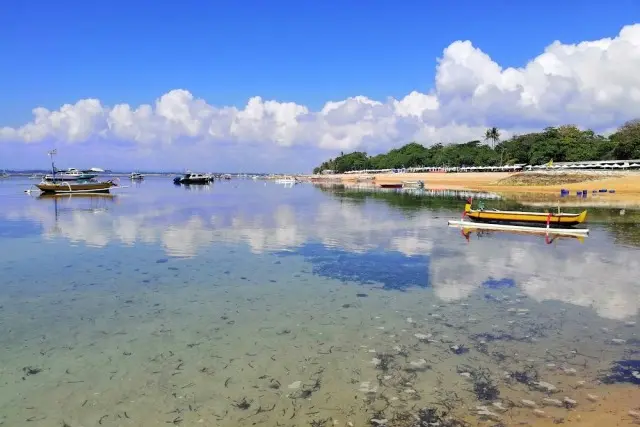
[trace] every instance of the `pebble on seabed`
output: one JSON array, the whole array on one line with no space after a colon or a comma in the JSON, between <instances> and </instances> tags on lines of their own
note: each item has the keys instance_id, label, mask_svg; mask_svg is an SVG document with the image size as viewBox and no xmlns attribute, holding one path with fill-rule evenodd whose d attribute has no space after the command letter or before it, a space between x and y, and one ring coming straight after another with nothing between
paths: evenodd
<instances>
[{"instance_id":1,"label":"pebble on seabed","mask_svg":"<svg viewBox=\"0 0 640 427\"><path fill-rule=\"evenodd\" d=\"M534 385L538 390L550 393L557 391L557 387L552 384L549 383L544 381L541 381L533 383Z\"/></svg>"},{"instance_id":2,"label":"pebble on seabed","mask_svg":"<svg viewBox=\"0 0 640 427\"><path fill-rule=\"evenodd\" d=\"M614 338L610 340L612 344L622 345L626 343L626 339Z\"/></svg>"},{"instance_id":3,"label":"pebble on seabed","mask_svg":"<svg viewBox=\"0 0 640 427\"><path fill-rule=\"evenodd\" d=\"M553 406L562 407L564 406L563 402L557 399L549 398L543 398L542 401L544 405L549 406Z\"/></svg>"},{"instance_id":4,"label":"pebble on seabed","mask_svg":"<svg viewBox=\"0 0 640 427\"><path fill-rule=\"evenodd\" d=\"M497 414L492 412L485 406L477 406L476 408L478 417L479 416L484 417L490 420L498 422L501 421L501 417Z\"/></svg>"},{"instance_id":5,"label":"pebble on seabed","mask_svg":"<svg viewBox=\"0 0 640 427\"><path fill-rule=\"evenodd\" d=\"M593 402L595 402L599 400L599 397L596 395L591 394L587 394L587 399Z\"/></svg>"},{"instance_id":6,"label":"pebble on seabed","mask_svg":"<svg viewBox=\"0 0 640 427\"><path fill-rule=\"evenodd\" d=\"M522 399L521 402L524 406L533 408L537 406L535 402L530 400L524 399Z\"/></svg>"},{"instance_id":7,"label":"pebble on seabed","mask_svg":"<svg viewBox=\"0 0 640 427\"><path fill-rule=\"evenodd\" d=\"M546 415L544 411L539 409L534 409L533 412L536 416L541 417L546 417Z\"/></svg>"},{"instance_id":8,"label":"pebble on seabed","mask_svg":"<svg viewBox=\"0 0 640 427\"><path fill-rule=\"evenodd\" d=\"M504 407L502 403L503 402L493 402L492 405L494 407L501 412L505 412L509 409L505 407Z\"/></svg>"},{"instance_id":9,"label":"pebble on seabed","mask_svg":"<svg viewBox=\"0 0 640 427\"><path fill-rule=\"evenodd\" d=\"M577 405L577 401L574 400L568 397L564 397L563 401L566 406L569 407L573 407Z\"/></svg>"},{"instance_id":10,"label":"pebble on seabed","mask_svg":"<svg viewBox=\"0 0 640 427\"><path fill-rule=\"evenodd\" d=\"M640 420L640 412L632 410L629 410L628 413L631 417L637 420Z\"/></svg>"}]
</instances>

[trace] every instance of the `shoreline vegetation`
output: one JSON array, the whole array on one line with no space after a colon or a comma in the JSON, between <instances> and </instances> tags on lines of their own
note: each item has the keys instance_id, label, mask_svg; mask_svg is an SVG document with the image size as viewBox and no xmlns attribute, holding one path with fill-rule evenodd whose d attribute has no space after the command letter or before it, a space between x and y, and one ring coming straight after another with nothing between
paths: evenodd
<instances>
[{"instance_id":1,"label":"shoreline vegetation","mask_svg":"<svg viewBox=\"0 0 640 427\"><path fill-rule=\"evenodd\" d=\"M369 156L364 152L343 153L334 159L330 159L314 169L314 181L338 182L347 185L368 183L373 186L410 181L423 181L427 189L439 189L494 192L502 195L535 194L543 198L559 195L561 189L569 190L570 194L584 190L592 191L604 189L616 191L606 196L612 202L633 202L640 205L640 170L569 170L547 169L512 172L458 172L436 173L432 172L366 173L352 172L360 170L392 170L425 167L459 168L476 166L539 165L557 162L569 162L640 159L640 119L626 122L614 133L607 137L571 125L545 128L542 132L514 136L499 143L500 133L494 128L487 130L485 137L486 144L478 140L460 144L424 146L414 142L384 154Z\"/></svg>"},{"instance_id":2,"label":"shoreline vegetation","mask_svg":"<svg viewBox=\"0 0 640 427\"><path fill-rule=\"evenodd\" d=\"M495 128L488 129L484 137L486 144L479 140L475 140L464 143L444 145L440 143L427 147L415 142L410 143L386 153L370 156L365 152L357 151L339 156L324 162L313 170L314 175L329 170L339 174L351 171L397 169L417 167L457 167L521 165L540 165L550 162L569 162L640 159L640 118L625 123L614 133L607 137L596 134L591 130L582 130L572 125L546 128L540 132L514 136L504 141L500 141L500 132Z\"/></svg>"}]
</instances>

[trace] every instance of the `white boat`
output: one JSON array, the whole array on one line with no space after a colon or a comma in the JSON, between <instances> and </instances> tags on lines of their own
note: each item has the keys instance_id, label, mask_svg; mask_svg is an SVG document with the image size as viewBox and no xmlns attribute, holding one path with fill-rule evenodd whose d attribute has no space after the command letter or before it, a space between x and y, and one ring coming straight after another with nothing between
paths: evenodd
<instances>
[{"instance_id":1,"label":"white boat","mask_svg":"<svg viewBox=\"0 0 640 427\"><path fill-rule=\"evenodd\" d=\"M0 179L7 178L11 177L10 176L6 171L2 171L1 173L0 171Z\"/></svg>"},{"instance_id":2,"label":"white boat","mask_svg":"<svg viewBox=\"0 0 640 427\"><path fill-rule=\"evenodd\" d=\"M129 177L130 177L131 180L142 180L144 179L144 175L140 173L134 172L132 172Z\"/></svg>"},{"instance_id":3,"label":"white boat","mask_svg":"<svg viewBox=\"0 0 640 427\"><path fill-rule=\"evenodd\" d=\"M282 184L294 184L298 182L297 179L291 176L285 176L282 178L277 179L276 178L275 183Z\"/></svg>"},{"instance_id":4,"label":"white boat","mask_svg":"<svg viewBox=\"0 0 640 427\"><path fill-rule=\"evenodd\" d=\"M55 175L51 174L45 175L44 179L48 181L78 181L89 180L94 178L98 176L98 173L92 170L86 171L81 171L75 168L68 168L65 172L60 172L56 171Z\"/></svg>"}]
</instances>

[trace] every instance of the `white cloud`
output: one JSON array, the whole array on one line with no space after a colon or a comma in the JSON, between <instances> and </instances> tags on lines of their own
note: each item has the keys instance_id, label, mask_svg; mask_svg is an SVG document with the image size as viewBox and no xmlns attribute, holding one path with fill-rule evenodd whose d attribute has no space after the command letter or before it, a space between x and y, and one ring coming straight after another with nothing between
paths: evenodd
<instances>
[{"instance_id":1,"label":"white cloud","mask_svg":"<svg viewBox=\"0 0 640 427\"><path fill-rule=\"evenodd\" d=\"M318 111L312 111L304 105L252 97L244 108L215 106L183 89L172 90L158 98L153 105L132 106L125 104L106 106L96 99L85 99L53 111L40 107L33 109L33 120L22 126L0 128L0 140L31 143L53 140L65 143L79 143L92 140L119 140L143 145L168 144L189 140L205 143L227 142L272 144L282 147L305 145L334 150L350 150L355 149L382 150L399 143L416 140L426 143L458 141L479 138L488 125L503 128L503 135L540 126L570 123L601 130L610 129L625 120L640 117L640 23L624 27L616 37L573 44L554 42L522 68L503 68L469 41L455 41L448 46L438 60L433 90L429 93L412 92L402 99L373 100L363 96L356 96L340 101L329 101Z\"/></svg>"}]
</instances>

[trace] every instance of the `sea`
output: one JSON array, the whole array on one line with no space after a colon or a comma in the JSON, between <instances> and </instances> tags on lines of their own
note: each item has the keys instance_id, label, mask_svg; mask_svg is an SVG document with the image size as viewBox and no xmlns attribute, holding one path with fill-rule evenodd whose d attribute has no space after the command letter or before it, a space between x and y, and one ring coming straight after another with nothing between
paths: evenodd
<instances>
[{"instance_id":1,"label":"sea","mask_svg":"<svg viewBox=\"0 0 640 427\"><path fill-rule=\"evenodd\" d=\"M111 194L47 196L27 191L34 182L23 178L0 179L0 425L5 426L368 426L429 426L569 424L608 410L620 425L633 425L640 408L615 397L638 392L640 381L640 211L629 208L588 208L588 236L578 238L450 228L448 220L460 220L465 200L472 196L489 208L532 209L494 194L431 190L378 190L302 184L288 185L265 180L235 179L203 185L174 185L170 177L148 177L139 183L123 179Z\"/></svg>"}]
</instances>

